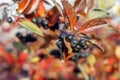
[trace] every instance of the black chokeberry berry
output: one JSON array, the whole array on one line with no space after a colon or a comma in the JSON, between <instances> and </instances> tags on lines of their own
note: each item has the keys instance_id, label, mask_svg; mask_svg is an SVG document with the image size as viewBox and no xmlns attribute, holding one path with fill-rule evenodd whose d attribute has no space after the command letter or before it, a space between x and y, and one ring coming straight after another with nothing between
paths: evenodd
<instances>
[{"instance_id":1,"label":"black chokeberry berry","mask_svg":"<svg viewBox=\"0 0 120 80\"><path fill-rule=\"evenodd\" d=\"M84 50L85 50L89 48L89 46L87 44L82 47Z\"/></svg>"},{"instance_id":2,"label":"black chokeberry berry","mask_svg":"<svg viewBox=\"0 0 120 80\"><path fill-rule=\"evenodd\" d=\"M54 56L55 56L55 57L60 59L61 57L61 55L60 50L53 50L49 53Z\"/></svg>"},{"instance_id":3,"label":"black chokeberry berry","mask_svg":"<svg viewBox=\"0 0 120 80\"><path fill-rule=\"evenodd\" d=\"M11 17L8 17L7 20L8 23L12 23L12 21L13 21Z\"/></svg>"},{"instance_id":4,"label":"black chokeberry berry","mask_svg":"<svg viewBox=\"0 0 120 80\"><path fill-rule=\"evenodd\" d=\"M17 33L16 34L16 35L22 43L26 43L26 40L24 36L19 32Z\"/></svg>"},{"instance_id":5,"label":"black chokeberry berry","mask_svg":"<svg viewBox=\"0 0 120 80\"><path fill-rule=\"evenodd\" d=\"M87 43L85 39L80 39L79 42L80 46L85 50L89 48L89 45L88 47Z\"/></svg>"},{"instance_id":6,"label":"black chokeberry berry","mask_svg":"<svg viewBox=\"0 0 120 80\"><path fill-rule=\"evenodd\" d=\"M64 40L65 36L66 37L65 33L61 33L59 37L59 39Z\"/></svg>"},{"instance_id":7,"label":"black chokeberry berry","mask_svg":"<svg viewBox=\"0 0 120 80\"><path fill-rule=\"evenodd\" d=\"M81 50L81 46L79 45L75 46L77 47L72 47L73 52L79 52Z\"/></svg>"},{"instance_id":8,"label":"black chokeberry berry","mask_svg":"<svg viewBox=\"0 0 120 80\"><path fill-rule=\"evenodd\" d=\"M50 28L46 25L42 27L45 29L47 29Z\"/></svg>"},{"instance_id":9,"label":"black chokeberry berry","mask_svg":"<svg viewBox=\"0 0 120 80\"><path fill-rule=\"evenodd\" d=\"M75 48L79 42L79 40L75 38L73 38L70 43L72 48L73 46Z\"/></svg>"},{"instance_id":10,"label":"black chokeberry berry","mask_svg":"<svg viewBox=\"0 0 120 80\"><path fill-rule=\"evenodd\" d=\"M20 39L24 38L24 36L19 32L15 34L17 35L16 36Z\"/></svg>"},{"instance_id":11,"label":"black chokeberry berry","mask_svg":"<svg viewBox=\"0 0 120 80\"><path fill-rule=\"evenodd\" d=\"M32 22L34 23L37 23L37 18L32 18Z\"/></svg>"},{"instance_id":12,"label":"black chokeberry berry","mask_svg":"<svg viewBox=\"0 0 120 80\"><path fill-rule=\"evenodd\" d=\"M32 34L28 34L25 36L26 42L35 42L36 40L36 36L35 38Z\"/></svg>"},{"instance_id":13,"label":"black chokeberry berry","mask_svg":"<svg viewBox=\"0 0 120 80\"><path fill-rule=\"evenodd\" d=\"M64 48L63 47L63 40L59 39L56 41L57 48L58 47L60 49Z\"/></svg>"},{"instance_id":14,"label":"black chokeberry berry","mask_svg":"<svg viewBox=\"0 0 120 80\"><path fill-rule=\"evenodd\" d=\"M80 39L79 42L80 45L82 46L86 45L86 40L84 39Z\"/></svg>"},{"instance_id":15,"label":"black chokeberry berry","mask_svg":"<svg viewBox=\"0 0 120 80\"><path fill-rule=\"evenodd\" d=\"M74 68L74 73L80 73L81 72L79 68L77 67Z\"/></svg>"},{"instance_id":16,"label":"black chokeberry berry","mask_svg":"<svg viewBox=\"0 0 120 80\"><path fill-rule=\"evenodd\" d=\"M73 39L73 35L71 34L66 34L65 40L69 42Z\"/></svg>"},{"instance_id":17,"label":"black chokeberry berry","mask_svg":"<svg viewBox=\"0 0 120 80\"><path fill-rule=\"evenodd\" d=\"M49 22L47 19L44 19L42 23L44 25L42 26L47 26Z\"/></svg>"},{"instance_id":18,"label":"black chokeberry berry","mask_svg":"<svg viewBox=\"0 0 120 80\"><path fill-rule=\"evenodd\" d=\"M43 20L41 17L39 18L37 18L37 24L42 24Z\"/></svg>"}]
</instances>

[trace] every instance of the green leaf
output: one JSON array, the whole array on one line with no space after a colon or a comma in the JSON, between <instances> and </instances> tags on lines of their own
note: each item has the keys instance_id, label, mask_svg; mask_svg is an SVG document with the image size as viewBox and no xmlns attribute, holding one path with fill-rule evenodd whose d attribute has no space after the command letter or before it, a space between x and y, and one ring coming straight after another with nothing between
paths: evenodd
<instances>
[{"instance_id":1,"label":"green leaf","mask_svg":"<svg viewBox=\"0 0 120 80\"><path fill-rule=\"evenodd\" d=\"M109 17L109 13L101 9L94 9L90 11L88 15L89 19L100 18L105 18Z\"/></svg>"},{"instance_id":2,"label":"green leaf","mask_svg":"<svg viewBox=\"0 0 120 80\"><path fill-rule=\"evenodd\" d=\"M98 6L99 8L104 10L109 9L115 4L115 0L98 0Z\"/></svg>"},{"instance_id":3,"label":"green leaf","mask_svg":"<svg viewBox=\"0 0 120 80\"><path fill-rule=\"evenodd\" d=\"M20 42L13 42L13 46L19 51L27 50L30 51L29 47L26 45Z\"/></svg>"},{"instance_id":4,"label":"green leaf","mask_svg":"<svg viewBox=\"0 0 120 80\"><path fill-rule=\"evenodd\" d=\"M39 29L35 24L30 21L26 20L21 20L20 24L24 27L31 31L32 32L33 32L40 36L44 36L41 30L40 31L40 27Z\"/></svg>"}]
</instances>

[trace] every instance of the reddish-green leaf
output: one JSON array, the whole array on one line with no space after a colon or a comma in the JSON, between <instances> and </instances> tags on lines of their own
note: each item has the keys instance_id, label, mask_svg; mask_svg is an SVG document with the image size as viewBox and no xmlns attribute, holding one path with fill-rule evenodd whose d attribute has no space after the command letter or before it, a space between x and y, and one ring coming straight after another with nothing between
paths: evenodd
<instances>
[{"instance_id":1,"label":"reddish-green leaf","mask_svg":"<svg viewBox=\"0 0 120 80\"><path fill-rule=\"evenodd\" d=\"M55 6L58 10L61 16L64 17L65 15L63 10L59 4L54 0L52 0L55 5Z\"/></svg>"},{"instance_id":2,"label":"reddish-green leaf","mask_svg":"<svg viewBox=\"0 0 120 80\"><path fill-rule=\"evenodd\" d=\"M39 27L35 25L35 24L28 20L21 20L20 22L20 26L21 25L32 32L33 32L40 36L44 36L40 28L37 28Z\"/></svg>"},{"instance_id":3,"label":"reddish-green leaf","mask_svg":"<svg viewBox=\"0 0 120 80\"><path fill-rule=\"evenodd\" d=\"M62 4L65 11L67 17L68 17L70 24L70 30L72 30L73 32L74 28L75 24L76 26L76 13L73 6L67 1L62 1Z\"/></svg>"},{"instance_id":4,"label":"reddish-green leaf","mask_svg":"<svg viewBox=\"0 0 120 80\"><path fill-rule=\"evenodd\" d=\"M88 21L81 26L79 31L77 32L79 33L83 33L85 31L86 33L86 30L91 31L93 29L97 29L103 26L98 26L101 25L106 24L106 21L102 20L104 19L96 18L98 19L93 19Z\"/></svg>"}]
</instances>

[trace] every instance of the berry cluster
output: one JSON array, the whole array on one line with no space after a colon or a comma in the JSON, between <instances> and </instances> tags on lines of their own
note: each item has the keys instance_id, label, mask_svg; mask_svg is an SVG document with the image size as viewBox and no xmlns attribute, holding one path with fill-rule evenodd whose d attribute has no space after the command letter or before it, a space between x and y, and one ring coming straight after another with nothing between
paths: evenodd
<instances>
[{"instance_id":1,"label":"berry cluster","mask_svg":"<svg viewBox=\"0 0 120 80\"><path fill-rule=\"evenodd\" d=\"M40 17L38 18L32 18L32 22L36 24L37 26L42 27L45 29L49 29L53 31L60 29L59 28L59 26L60 22L58 20L53 26L49 26L49 24L48 26L49 20L45 18Z\"/></svg>"},{"instance_id":2,"label":"berry cluster","mask_svg":"<svg viewBox=\"0 0 120 80\"><path fill-rule=\"evenodd\" d=\"M36 41L36 37L31 34L27 34L26 36L23 36L22 33L18 32L17 34L16 32L16 35L19 39L21 42L25 44L29 42L33 42Z\"/></svg>"},{"instance_id":3,"label":"berry cluster","mask_svg":"<svg viewBox=\"0 0 120 80\"><path fill-rule=\"evenodd\" d=\"M73 36L75 35L71 34L67 34L64 33L60 34L60 35L56 43L57 47L61 50L63 51L67 48L64 42L64 39L68 42L70 43L72 50L72 52L77 53L81 53L81 50L85 50L89 48L89 47L86 40L82 38L79 39ZM81 57L86 55L80 55Z\"/></svg>"},{"instance_id":4,"label":"berry cluster","mask_svg":"<svg viewBox=\"0 0 120 80\"><path fill-rule=\"evenodd\" d=\"M38 18L33 18L32 21L33 23L37 24L37 26L41 27L41 26L45 29L46 29L50 28L48 26L49 21L47 19L40 17Z\"/></svg>"}]
</instances>

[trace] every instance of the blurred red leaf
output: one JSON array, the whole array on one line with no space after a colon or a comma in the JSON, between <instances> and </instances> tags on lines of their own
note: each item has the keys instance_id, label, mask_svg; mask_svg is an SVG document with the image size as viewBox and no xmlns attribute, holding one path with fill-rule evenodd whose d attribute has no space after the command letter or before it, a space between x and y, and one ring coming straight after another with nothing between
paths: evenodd
<instances>
[{"instance_id":1,"label":"blurred red leaf","mask_svg":"<svg viewBox=\"0 0 120 80\"><path fill-rule=\"evenodd\" d=\"M109 73L113 72L112 71L112 66L110 65L106 65L105 67L105 71Z\"/></svg>"},{"instance_id":2,"label":"blurred red leaf","mask_svg":"<svg viewBox=\"0 0 120 80\"><path fill-rule=\"evenodd\" d=\"M107 39L111 40L115 40L120 39L120 34L116 33L118 34L112 34L107 37Z\"/></svg>"},{"instance_id":3,"label":"blurred red leaf","mask_svg":"<svg viewBox=\"0 0 120 80\"><path fill-rule=\"evenodd\" d=\"M86 0L76 0L74 4L75 11L78 13L83 12L86 7Z\"/></svg>"},{"instance_id":4,"label":"blurred red leaf","mask_svg":"<svg viewBox=\"0 0 120 80\"><path fill-rule=\"evenodd\" d=\"M91 8L92 8L94 4L94 0L88 0L87 12L88 14Z\"/></svg>"},{"instance_id":5,"label":"blurred red leaf","mask_svg":"<svg viewBox=\"0 0 120 80\"><path fill-rule=\"evenodd\" d=\"M5 59L9 64L13 64L15 60L13 56L11 54L7 52L5 48L1 45L0 46L0 56L4 58L5 58Z\"/></svg>"},{"instance_id":6,"label":"blurred red leaf","mask_svg":"<svg viewBox=\"0 0 120 80\"><path fill-rule=\"evenodd\" d=\"M111 65L115 64L116 61L117 63L117 58L113 56L111 57L110 57L106 60L106 64Z\"/></svg>"},{"instance_id":7,"label":"blurred red leaf","mask_svg":"<svg viewBox=\"0 0 120 80\"><path fill-rule=\"evenodd\" d=\"M65 11L66 15L67 16L70 23L70 30L72 30L73 32L74 28L75 24L76 26L76 13L73 6L67 1L65 1L63 0L62 3L63 7Z\"/></svg>"},{"instance_id":8,"label":"blurred red leaf","mask_svg":"<svg viewBox=\"0 0 120 80\"><path fill-rule=\"evenodd\" d=\"M101 26L99 28L99 24L100 25L106 24L106 20L105 22L104 20L100 18L95 18L97 19L93 19L88 21L81 26L78 32L79 33L89 32L89 31L100 28Z\"/></svg>"},{"instance_id":9,"label":"blurred red leaf","mask_svg":"<svg viewBox=\"0 0 120 80\"><path fill-rule=\"evenodd\" d=\"M21 63L21 64L25 62L28 58L29 54L28 56L28 53L23 52L22 51L18 57L18 61L22 62Z\"/></svg>"}]
</instances>

